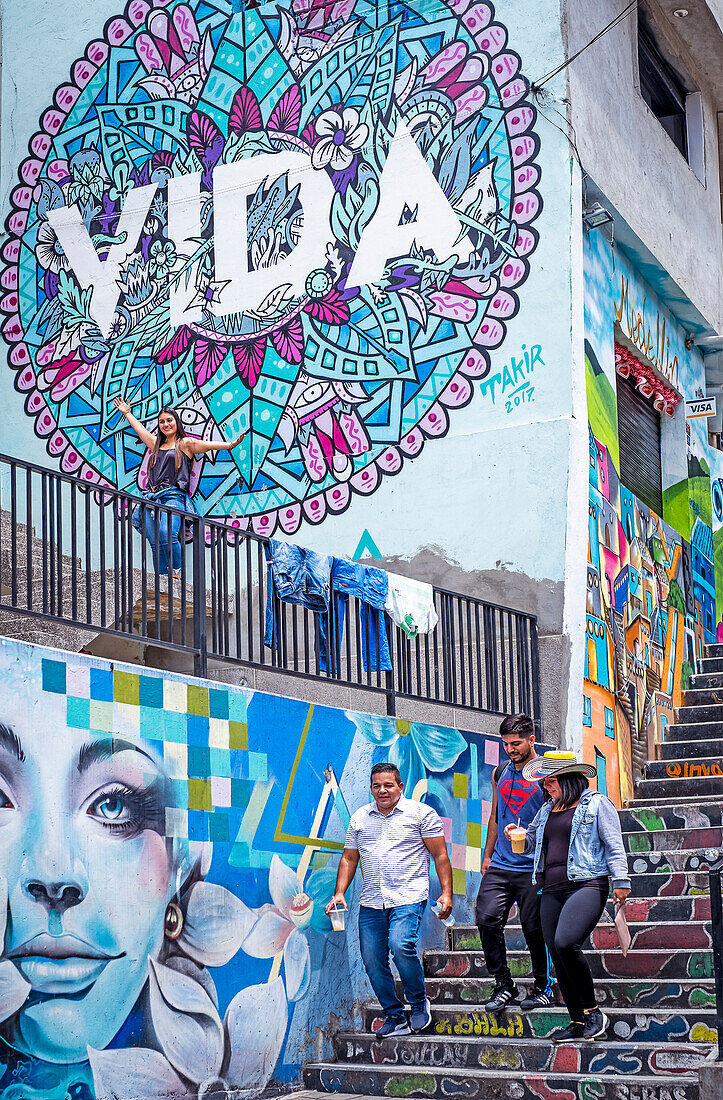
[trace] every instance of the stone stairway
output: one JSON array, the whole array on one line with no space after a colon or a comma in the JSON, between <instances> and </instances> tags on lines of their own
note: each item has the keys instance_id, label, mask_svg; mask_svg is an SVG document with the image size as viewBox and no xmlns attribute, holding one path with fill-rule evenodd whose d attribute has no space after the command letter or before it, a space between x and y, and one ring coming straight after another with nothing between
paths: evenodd
<instances>
[{"instance_id":1,"label":"stone stairway","mask_svg":"<svg viewBox=\"0 0 723 1100\"><path fill-rule=\"evenodd\" d=\"M631 952L623 959L612 923L601 923L592 935L589 955L599 1003L610 1020L606 1038L596 1042L552 1046L548 1035L569 1020L563 1007L523 1014L512 1006L506 1012L490 1016L481 1006L492 990L475 926L454 925L445 948L423 953L433 1020L426 1034L377 1041L374 1032L382 1023L378 1004L362 1008L362 1031L340 1031L334 1039L336 1061L307 1064L304 1068L305 1087L327 1092L399 1097L460 1097L484 1100L699 1100L698 1069L712 1054L716 1037L708 867L722 856L723 839L723 646L708 646L701 670L678 712L678 721L667 729L660 760L648 763L633 800L620 814L632 881L632 896L626 910L632 936ZM531 969L520 927L513 919L506 932L511 969L523 988Z\"/></svg>"}]
</instances>

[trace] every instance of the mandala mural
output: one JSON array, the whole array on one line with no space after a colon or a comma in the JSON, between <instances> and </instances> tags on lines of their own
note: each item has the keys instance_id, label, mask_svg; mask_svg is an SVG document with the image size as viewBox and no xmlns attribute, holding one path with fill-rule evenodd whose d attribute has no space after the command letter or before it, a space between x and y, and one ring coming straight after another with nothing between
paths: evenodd
<instances>
[{"instance_id":1,"label":"mandala mural","mask_svg":"<svg viewBox=\"0 0 723 1100\"><path fill-rule=\"evenodd\" d=\"M19 169L2 257L4 335L25 411L61 468L87 482L135 491L141 479L142 446L112 405L116 395L128 399L137 417L152 426L162 405L179 407L187 432L208 439L230 438L250 427L242 446L205 461L195 499L199 510L261 533L288 532L346 509L354 493L368 494L448 427L449 410L465 405L490 368L489 351L502 343L538 238L531 224L541 211L535 118L521 64L490 4L464 0L284 0L268 4L234 0L133 0L72 67L71 80L57 89Z\"/></svg>"}]
</instances>

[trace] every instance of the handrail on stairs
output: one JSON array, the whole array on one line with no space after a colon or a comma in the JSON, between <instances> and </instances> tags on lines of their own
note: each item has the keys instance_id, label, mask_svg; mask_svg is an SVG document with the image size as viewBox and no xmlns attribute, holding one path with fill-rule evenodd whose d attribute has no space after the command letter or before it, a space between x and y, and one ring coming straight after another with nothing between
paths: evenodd
<instances>
[{"instance_id":1,"label":"handrail on stairs","mask_svg":"<svg viewBox=\"0 0 723 1100\"><path fill-rule=\"evenodd\" d=\"M713 965L715 985L717 1041L718 1046L717 1061L723 1063L723 899L721 891L721 876L723 869L723 858L716 864L712 865L709 869L709 881L712 933Z\"/></svg>"}]
</instances>

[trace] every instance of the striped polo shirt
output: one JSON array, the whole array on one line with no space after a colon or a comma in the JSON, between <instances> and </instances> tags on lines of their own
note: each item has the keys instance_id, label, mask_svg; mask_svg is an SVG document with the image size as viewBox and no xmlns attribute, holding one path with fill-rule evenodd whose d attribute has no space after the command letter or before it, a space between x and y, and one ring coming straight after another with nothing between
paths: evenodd
<instances>
[{"instance_id":1,"label":"striped polo shirt","mask_svg":"<svg viewBox=\"0 0 723 1100\"><path fill-rule=\"evenodd\" d=\"M359 851L364 882L361 899L361 906L378 909L421 902L428 898L430 855L423 838L444 836L443 821L432 807L403 796L388 815L381 814L374 801L357 810L351 818L345 841L345 848Z\"/></svg>"}]
</instances>

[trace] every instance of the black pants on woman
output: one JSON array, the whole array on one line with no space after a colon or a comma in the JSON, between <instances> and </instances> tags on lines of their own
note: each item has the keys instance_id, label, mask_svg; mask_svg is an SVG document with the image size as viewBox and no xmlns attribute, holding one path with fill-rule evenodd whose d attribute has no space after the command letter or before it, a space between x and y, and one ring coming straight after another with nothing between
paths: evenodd
<instances>
[{"instance_id":1,"label":"black pants on woman","mask_svg":"<svg viewBox=\"0 0 723 1100\"><path fill-rule=\"evenodd\" d=\"M553 892L543 893L540 900L540 913L543 935L552 959L562 995L572 1021L583 1022L585 1009L591 1009L596 1005L592 975L589 966L582 953L582 945L598 924L608 898L608 881L583 884L568 883Z\"/></svg>"}]
</instances>

